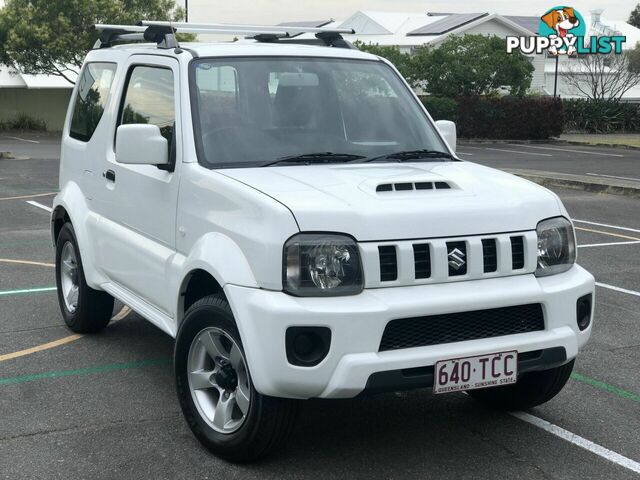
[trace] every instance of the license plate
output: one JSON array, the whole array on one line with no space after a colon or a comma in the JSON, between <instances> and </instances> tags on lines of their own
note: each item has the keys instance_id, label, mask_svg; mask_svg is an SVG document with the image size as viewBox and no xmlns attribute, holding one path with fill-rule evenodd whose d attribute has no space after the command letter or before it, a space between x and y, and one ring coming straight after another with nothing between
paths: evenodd
<instances>
[{"instance_id":1,"label":"license plate","mask_svg":"<svg viewBox=\"0 0 640 480\"><path fill-rule=\"evenodd\" d=\"M438 394L499 386L517 383L517 373L518 355L517 350L469 357L465 357L438 361L435 366L434 375L434 393Z\"/></svg>"}]
</instances>

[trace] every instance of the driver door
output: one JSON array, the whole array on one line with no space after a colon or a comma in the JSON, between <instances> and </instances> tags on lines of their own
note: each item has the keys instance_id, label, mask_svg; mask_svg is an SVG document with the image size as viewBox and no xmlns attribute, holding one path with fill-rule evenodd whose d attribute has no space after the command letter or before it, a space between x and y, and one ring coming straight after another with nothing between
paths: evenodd
<instances>
[{"instance_id":1,"label":"driver door","mask_svg":"<svg viewBox=\"0 0 640 480\"><path fill-rule=\"evenodd\" d=\"M118 106L117 120L113 126L113 140L99 170L98 186L94 200L95 209L99 216L96 254L104 273L110 281L171 316L175 307L171 304L166 273L169 264L175 254L176 208L179 184L179 174L182 158L179 92L181 87L178 60L169 57L135 55L129 60ZM117 127L124 124L156 124L169 143L169 157L174 166L136 165L118 163L115 142Z\"/></svg>"}]
</instances>

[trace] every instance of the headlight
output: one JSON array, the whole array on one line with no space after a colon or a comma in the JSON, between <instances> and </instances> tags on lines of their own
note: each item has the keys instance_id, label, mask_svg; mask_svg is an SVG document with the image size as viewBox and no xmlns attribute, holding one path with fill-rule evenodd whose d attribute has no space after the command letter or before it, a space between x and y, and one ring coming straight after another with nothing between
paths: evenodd
<instances>
[{"instance_id":1,"label":"headlight","mask_svg":"<svg viewBox=\"0 0 640 480\"><path fill-rule=\"evenodd\" d=\"M362 267L358 248L356 242L351 238L345 235L335 234L317 234L298 234L288 240L284 247L284 259L283 276L284 290L288 293L298 296L329 296L352 295L360 293L363 288L363 280Z\"/></svg>"},{"instance_id":2,"label":"headlight","mask_svg":"<svg viewBox=\"0 0 640 480\"><path fill-rule=\"evenodd\" d=\"M576 245L574 232L572 223L564 217L556 217L539 222L537 229L537 236L538 240L537 247L538 263L535 275L539 277L561 273L566 271L572 267L576 260Z\"/></svg>"}]
</instances>

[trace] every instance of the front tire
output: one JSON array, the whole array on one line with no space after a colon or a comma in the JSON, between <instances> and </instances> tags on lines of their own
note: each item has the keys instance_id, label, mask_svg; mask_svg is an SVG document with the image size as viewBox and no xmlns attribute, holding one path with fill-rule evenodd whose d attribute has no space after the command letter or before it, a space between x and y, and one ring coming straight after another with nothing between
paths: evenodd
<instances>
[{"instance_id":1,"label":"front tire","mask_svg":"<svg viewBox=\"0 0 640 480\"><path fill-rule=\"evenodd\" d=\"M284 445L294 424L297 402L290 400L264 396L256 391L252 382L240 336L228 302L223 295L210 295L196 302L188 309L177 336L174 355L174 364L178 398L186 421L197 439L210 451L220 457L233 462L247 462L257 460L275 452Z\"/></svg>"},{"instance_id":2,"label":"front tire","mask_svg":"<svg viewBox=\"0 0 640 480\"><path fill-rule=\"evenodd\" d=\"M114 298L105 292L92 289L86 283L80 252L73 227L70 223L66 223L62 228L56 240L56 278L58 299L62 315L67 326L76 333L95 333L105 328L109 322L113 312Z\"/></svg>"},{"instance_id":3,"label":"front tire","mask_svg":"<svg viewBox=\"0 0 640 480\"><path fill-rule=\"evenodd\" d=\"M567 364L554 368L542 371L525 373L519 378L517 383L512 385L469 391L470 396L484 405L490 408L509 411L524 410L543 404L555 397L562 389L570 377L575 360L571 360Z\"/></svg>"}]
</instances>

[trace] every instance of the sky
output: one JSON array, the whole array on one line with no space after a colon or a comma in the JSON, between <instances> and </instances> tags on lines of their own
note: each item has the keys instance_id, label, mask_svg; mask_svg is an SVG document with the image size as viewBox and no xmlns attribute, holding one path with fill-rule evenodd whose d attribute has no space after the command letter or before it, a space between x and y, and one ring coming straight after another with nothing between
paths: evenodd
<instances>
[{"instance_id":1,"label":"sky","mask_svg":"<svg viewBox=\"0 0 640 480\"><path fill-rule=\"evenodd\" d=\"M276 24L284 21L337 19L344 20L359 10L374 10L404 12L449 12L454 13L484 12L514 15L541 15L550 8L561 4L543 0L468 0L432 0L428 1L410 0L223 0L187 0L189 5L189 22L249 23L262 24ZM605 0L596 1L586 0L567 3L586 16L591 9L604 9L603 17L609 20L626 20L637 1ZM184 5L185 0L178 0L178 3Z\"/></svg>"}]
</instances>

